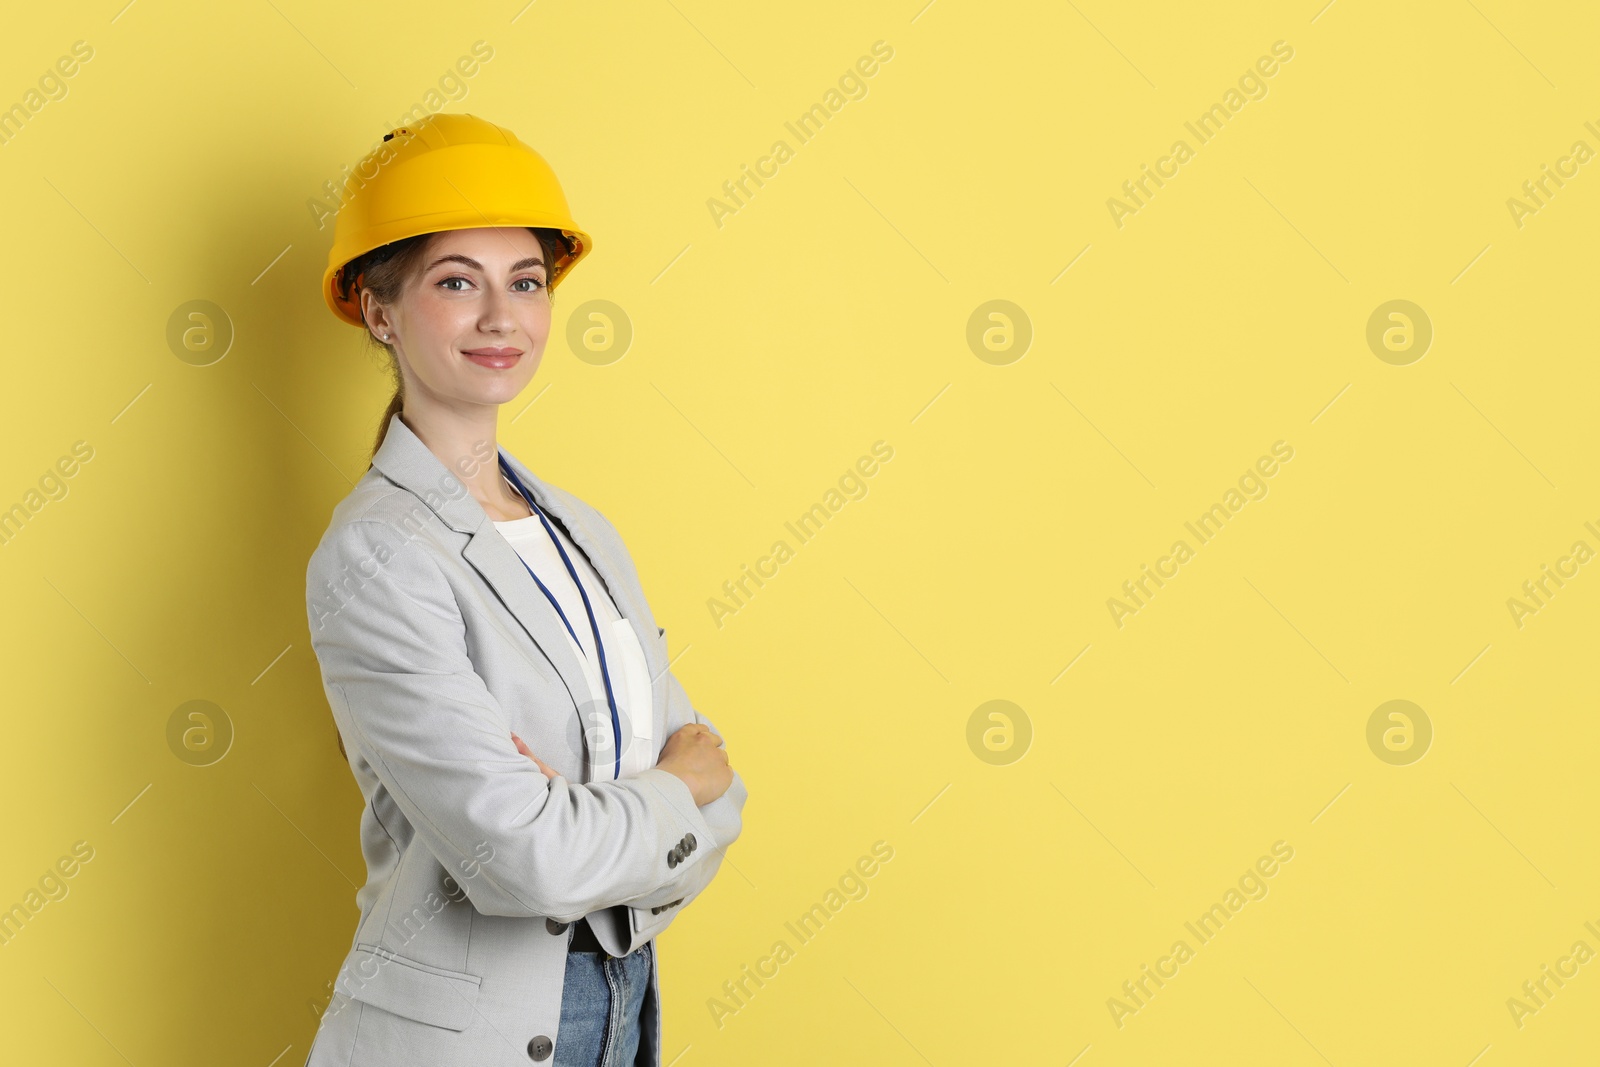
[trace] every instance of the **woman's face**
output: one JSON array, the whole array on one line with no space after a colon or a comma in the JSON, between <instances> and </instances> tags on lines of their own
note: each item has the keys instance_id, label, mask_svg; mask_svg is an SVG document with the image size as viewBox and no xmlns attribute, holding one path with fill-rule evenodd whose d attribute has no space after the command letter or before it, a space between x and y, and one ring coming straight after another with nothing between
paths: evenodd
<instances>
[{"instance_id":1,"label":"woman's face","mask_svg":"<svg viewBox=\"0 0 1600 1067\"><path fill-rule=\"evenodd\" d=\"M537 236L522 226L447 231L433 236L421 259L422 271L410 278L395 305L387 308L374 304L368 318L378 336L388 333L403 372L408 403L424 399L448 405L502 405L524 390L537 370L550 329L551 306L547 284L550 272ZM373 301L371 293L362 292L364 304Z\"/></svg>"}]
</instances>

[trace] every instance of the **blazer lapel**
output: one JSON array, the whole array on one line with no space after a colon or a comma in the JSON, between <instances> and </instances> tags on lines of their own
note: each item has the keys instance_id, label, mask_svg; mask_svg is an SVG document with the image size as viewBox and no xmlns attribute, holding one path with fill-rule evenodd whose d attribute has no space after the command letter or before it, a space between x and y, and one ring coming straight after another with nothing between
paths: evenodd
<instances>
[{"instance_id":1,"label":"blazer lapel","mask_svg":"<svg viewBox=\"0 0 1600 1067\"><path fill-rule=\"evenodd\" d=\"M586 676L562 624L515 551L453 471L437 458L396 413L392 416L386 436L372 462L389 479L414 494L451 529L469 536L460 553L493 591L554 668L572 697L580 723L589 767L611 767L615 751L607 707L591 708L592 699ZM560 521L574 541L583 549L624 615L630 615L626 597L619 594L620 579L605 552L596 545L594 535L566 508L551 500L548 488L508 454L508 459L541 508ZM586 618L572 620L574 627L589 624ZM496 462L476 455L474 462Z\"/></svg>"}]
</instances>

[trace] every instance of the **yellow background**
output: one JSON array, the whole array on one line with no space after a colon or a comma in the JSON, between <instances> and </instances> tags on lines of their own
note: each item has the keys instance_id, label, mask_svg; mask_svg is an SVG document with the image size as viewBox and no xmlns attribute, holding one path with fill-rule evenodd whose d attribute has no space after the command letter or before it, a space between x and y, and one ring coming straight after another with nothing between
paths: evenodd
<instances>
[{"instance_id":1,"label":"yellow background","mask_svg":"<svg viewBox=\"0 0 1600 1067\"><path fill-rule=\"evenodd\" d=\"M1600 124L1595 11L1579 3L1027 5L633 3L108 3L11 11L0 44L0 106L19 100L78 39L95 53L0 151L8 346L0 507L18 504L80 439L94 454L0 551L8 695L0 907L20 902L79 840L94 854L0 953L8 1060L81 1064L300 1064L356 919L358 793L340 756L307 633L303 570L332 508L364 470L387 381L317 293L330 235L308 206L482 39L495 53L444 107L507 125L550 160L596 250L560 289L545 366L501 421L503 445L610 516L628 541L690 697L718 723L750 791L743 836L713 888L662 937L666 1059L681 1064L1579 1064L1597 1056L1600 962L1591 961L1520 1028L1505 1003L1600 925L1594 659L1600 563L1589 563L1519 629L1506 602L1581 539L1600 550L1593 302L1600 162L1590 162L1519 228L1506 203ZM706 605L881 438L895 456L737 615L716 626ZM1280 439L1295 458L1120 629L1106 605ZM1424 708L1435 734L1421 761L1390 766L1367 747L1368 717L1392 698ZM1367 347L1368 317L1396 298L1422 307L1435 332L1423 359L1395 367ZM220 361L195 367L167 346L167 319L191 299L220 305L235 336ZM193 767L168 747L168 719L195 698L221 706L235 734L222 760ZM569 315L587 300L611 300L635 329L624 358L598 367L572 353ZM1034 335L1022 358L995 366L967 345L968 319L990 299L1021 307ZM1032 735L1023 758L995 766L967 744L973 711L998 698L1020 706ZM1207 145L1184 130L1279 40L1294 54ZM1184 931L1280 840L1295 853L1208 945ZM785 931L879 840L894 854L808 945ZM881 39L894 54L806 145L785 130ZM1196 155L1119 229L1106 202L1182 137ZM1196 955L1120 1028L1106 1004L1181 937ZM781 138L795 155L720 228L706 203ZM794 956L719 1027L707 1003L783 938Z\"/></svg>"}]
</instances>

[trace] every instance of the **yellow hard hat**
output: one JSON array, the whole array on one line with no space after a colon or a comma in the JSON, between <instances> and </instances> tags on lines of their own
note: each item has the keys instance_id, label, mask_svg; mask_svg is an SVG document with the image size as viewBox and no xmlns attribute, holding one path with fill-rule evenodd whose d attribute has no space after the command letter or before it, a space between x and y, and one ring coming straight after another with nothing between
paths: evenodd
<instances>
[{"instance_id":1,"label":"yellow hard hat","mask_svg":"<svg viewBox=\"0 0 1600 1067\"><path fill-rule=\"evenodd\" d=\"M469 114L437 113L392 131L358 165L348 182L360 186L336 215L334 240L322 284L324 298L336 316L353 325L364 326L354 279L344 277L344 267L363 253L400 239L438 231L503 226L553 228L566 236L567 252L548 268L547 284L552 292L561 279L593 247L590 236L574 224L563 192L547 161L508 130Z\"/></svg>"}]
</instances>

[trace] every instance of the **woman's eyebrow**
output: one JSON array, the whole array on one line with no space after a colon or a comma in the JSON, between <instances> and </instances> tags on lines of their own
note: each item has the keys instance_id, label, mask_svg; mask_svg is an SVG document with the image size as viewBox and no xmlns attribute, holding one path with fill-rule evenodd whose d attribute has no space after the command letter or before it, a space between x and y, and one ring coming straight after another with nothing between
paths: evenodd
<instances>
[{"instance_id":1,"label":"woman's eyebrow","mask_svg":"<svg viewBox=\"0 0 1600 1067\"><path fill-rule=\"evenodd\" d=\"M463 254L449 254L438 258L425 269L430 270L445 262L458 262L471 268L480 271L484 270L483 266L477 261ZM515 272L526 268L545 265L542 259L537 257L530 257L518 261L511 266L510 271Z\"/></svg>"}]
</instances>

